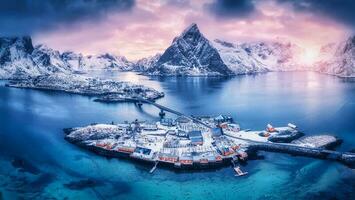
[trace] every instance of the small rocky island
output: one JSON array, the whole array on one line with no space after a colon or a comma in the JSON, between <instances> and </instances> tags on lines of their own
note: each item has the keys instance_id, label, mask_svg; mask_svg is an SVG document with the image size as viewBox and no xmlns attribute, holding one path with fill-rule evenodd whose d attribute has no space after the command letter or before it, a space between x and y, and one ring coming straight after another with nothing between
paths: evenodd
<instances>
[{"instance_id":1,"label":"small rocky island","mask_svg":"<svg viewBox=\"0 0 355 200\"><path fill-rule=\"evenodd\" d=\"M328 150L328 148L340 144L342 140L330 135L305 136L295 125L289 124L284 127L274 127L268 124L265 130L260 131L242 130L238 124L233 122L232 118L224 116L210 117L200 117L198 118L181 116L175 119L169 119L163 118L159 121L154 123L135 121L130 123L114 124L94 124L84 127L70 128L64 129L66 140L81 147L107 157L124 157L154 164L153 172L157 165L162 166L167 166L179 169L206 168L210 168L224 166L246 161L249 155L255 154L258 151L272 151L310 157L335 160L343 163L351 167L355 167L355 153L346 153ZM237 166L235 169L238 174L243 174ZM274 138L278 138L277 143Z\"/></svg>"},{"instance_id":2,"label":"small rocky island","mask_svg":"<svg viewBox=\"0 0 355 200\"><path fill-rule=\"evenodd\" d=\"M156 91L157 90L141 85L137 85L130 83L126 82L122 82L110 80L105 80L97 78L85 77L80 75L72 74L58 73L54 73L50 75L37 76L37 77L19 80L13 80L9 82L6 86L10 87L25 88L46 90L61 91L78 94L93 96L97 97L96 101L115 102L129 101L130 100L138 97L144 99L153 101L164 96L164 93Z\"/></svg>"}]
</instances>

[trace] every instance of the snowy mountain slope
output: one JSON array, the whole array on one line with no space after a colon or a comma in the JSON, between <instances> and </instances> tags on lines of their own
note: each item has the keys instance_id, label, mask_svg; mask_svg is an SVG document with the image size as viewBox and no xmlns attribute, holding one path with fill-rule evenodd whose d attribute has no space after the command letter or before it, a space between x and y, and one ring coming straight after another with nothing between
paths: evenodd
<instances>
[{"instance_id":1,"label":"snowy mountain slope","mask_svg":"<svg viewBox=\"0 0 355 200\"><path fill-rule=\"evenodd\" d=\"M248 43L236 44L216 39L213 42L214 46L216 47L224 62L235 74L248 74L264 72L271 71L284 71L299 70L302 68L300 64L298 64L294 55L300 54L301 48L295 45L290 43L270 42L262 42Z\"/></svg>"},{"instance_id":2,"label":"snowy mountain slope","mask_svg":"<svg viewBox=\"0 0 355 200\"><path fill-rule=\"evenodd\" d=\"M66 62L72 69L77 71L96 70L115 70L126 71L131 69L133 63L129 61L123 56L118 56L106 53L107 54L94 55L84 56L81 54L77 54L73 52L64 52L61 56L62 60Z\"/></svg>"},{"instance_id":3,"label":"snowy mountain slope","mask_svg":"<svg viewBox=\"0 0 355 200\"><path fill-rule=\"evenodd\" d=\"M273 42L260 42L256 43L247 43L241 44L244 48L251 52L251 56L257 60L265 65L268 70L273 71L289 71L300 70L305 69L303 65L297 61L296 55L300 55L302 51L300 47L296 45L291 43Z\"/></svg>"},{"instance_id":4,"label":"snowy mountain slope","mask_svg":"<svg viewBox=\"0 0 355 200\"><path fill-rule=\"evenodd\" d=\"M224 64L218 52L204 36L200 32L196 24L191 24L188 28L184 30L182 34L174 39L172 43L161 56L154 66L146 71L151 75L185 75L194 76L221 75L226 76L235 74Z\"/></svg>"},{"instance_id":5,"label":"snowy mountain slope","mask_svg":"<svg viewBox=\"0 0 355 200\"><path fill-rule=\"evenodd\" d=\"M61 57L64 62L68 63L68 65L73 69L71 70L79 71L83 70L80 62L82 61L83 55L82 54L78 54L70 51L67 51L62 53Z\"/></svg>"},{"instance_id":6,"label":"snowy mountain slope","mask_svg":"<svg viewBox=\"0 0 355 200\"><path fill-rule=\"evenodd\" d=\"M73 73L73 71L98 70L119 70L123 71L130 70L132 66L132 63L122 56L117 56L109 54L105 54L94 56L85 56L71 52L65 52L61 54L60 52L42 45L33 46L31 38L26 36L27 37L0 37L0 79L21 79L29 77L34 77L40 75L47 75L58 72L69 73Z\"/></svg>"},{"instance_id":7,"label":"snowy mountain slope","mask_svg":"<svg viewBox=\"0 0 355 200\"><path fill-rule=\"evenodd\" d=\"M334 45L334 43L326 45L321 48L319 60L315 65L315 70L322 73L325 73L342 77L355 77L355 36L353 36L344 41Z\"/></svg>"},{"instance_id":8,"label":"snowy mountain slope","mask_svg":"<svg viewBox=\"0 0 355 200\"><path fill-rule=\"evenodd\" d=\"M236 74L249 74L261 72L265 72L269 71L266 65L251 55L252 53L251 51L244 47L240 45L236 45L231 43L216 39L213 42L214 47L217 49L223 61L228 67L228 68Z\"/></svg>"},{"instance_id":9,"label":"snowy mountain slope","mask_svg":"<svg viewBox=\"0 0 355 200\"><path fill-rule=\"evenodd\" d=\"M87 56L81 57L80 61L79 62L79 69L84 70L104 70L102 69L109 70L117 70L126 71L131 69L132 63L127 60L124 56L117 56L110 54L107 53L105 54L94 56Z\"/></svg>"},{"instance_id":10,"label":"snowy mountain slope","mask_svg":"<svg viewBox=\"0 0 355 200\"><path fill-rule=\"evenodd\" d=\"M47 75L60 72L70 74L75 71L98 70L103 70L138 71L150 75L173 75L196 76L227 76L232 75L261 73L271 71L311 70L344 77L355 76L354 61L355 63L355 36L351 37L347 40L336 44L329 44L322 47L318 61L313 68L306 68L305 65L298 61L299 56L304 54L304 49L296 45L290 43L274 42L263 42L245 43L237 44L219 40L210 41L203 36L199 30L196 24L192 24L179 36L174 39L171 45L162 55L160 54L133 62L128 61L125 57L106 54L91 56L85 56L72 52L66 52L62 53L42 45L33 46L32 41L30 37L0 37L0 79L20 79L42 75Z\"/></svg>"},{"instance_id":11,"label":"snowy mountain slope","mask_svg":"<svg viewBox=\"0 0 355 200\"><path fill-rule=\"evenodd\" d=\"M143 72L144 72L152 68L157 62L161 56L161 54L160 53L156 54L156 55L145 58L140 59L133 63L132 68L134 71Z\"/></svg>"},{"instance_id":12,"label":"snowy mountain slope","mask_svg":"<svg viewBox=\"0 0 355 200\"><path fill-rule=\"evenodd\" d=\"M51 49L44 45L39 45L34 48L34 49L31 55L32 59L36 65L38 67L42 70L41 73L42 74L58 72L71 72L71 66L66 62L62 59L62 56L60 52L55 50Z\"/></svg>"},{"instance_id":13,"label":"snowy mountain slope","mask_svg":"<svg viewBox=\"0 0 355 200\"><path fill-rule=\"evenodd\" d=\"M66 65L61 62L59 52L54 51L42 46L33 47L31 37L4 37L0 39L0 79L16 79L36 76L44 74L50 74L54 72L69 72L70 68Z\"/></svg>"},{"instance_id":14,"label":"snowy mountain slope","mask_svg":"<svg viewBox=\"0 0 355 200\"><path fill-rule=\"evenodd\" d=\"M156 57L143 59L140 60L134 64L136 71L144 71L150 75L170 75L205 76L251 74L272 71L286 71L303 69L301 65L297 63L294 55L300 53L301 48L291 43L272 42L266 43L264 42L235 44L217 39L211 42L200 32L196 24L192 24L188 28L184 30L182 34L174 39L171 45L156 61Z\"/></svg>"}]
</instances>

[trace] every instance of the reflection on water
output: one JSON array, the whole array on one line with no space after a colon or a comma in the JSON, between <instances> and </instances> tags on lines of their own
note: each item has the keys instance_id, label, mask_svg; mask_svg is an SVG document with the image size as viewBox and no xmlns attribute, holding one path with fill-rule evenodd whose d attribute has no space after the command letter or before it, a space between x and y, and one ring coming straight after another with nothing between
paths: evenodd
<instances>
[{"instance_id":1,"label":"reflection on water","mask_svg":"<svg viewBox=\"0 0 355 200\"><path fill-rule=\"evenodd\" d=\"M248 177L234 178L232 169L226 168L215 171L184 173L176 173L169 170L159 169L152 174L148 173L150 167L135 164L127 160L109 159L98 156L67 143L63 138L62 128L87 125L93 122L114 122L137 119L146 120L157 120L159 111L153 106L145 105L141 108L129 103L119 104L107 104L94 102L88 97L60 92L48 92L3 87L5 81L0 81L0 197L7 199L25 198L88 199L161 199L282 199L291 197L313 199L323 198L354 199L354 172L339 164L331 162L278 154L263 153L265 160L251 161L242 168L249 172ZM308 134L332 133L346 140L340 149L347 150L355 147L354 135L355 131L355 85L353 81L315 73L298 72L286 73L270 73L252 76L240 76L232 78L180 77L146 77L130 72L124 73L114 72L110 73L91 72L90 75L124 81L128 81L153 87L167 94L158 102L188 114L199 115L210 115L225 114L230 115L245 128L264 129L266 123L282 125L292 121Z\"/></svg>"}]
</instances>

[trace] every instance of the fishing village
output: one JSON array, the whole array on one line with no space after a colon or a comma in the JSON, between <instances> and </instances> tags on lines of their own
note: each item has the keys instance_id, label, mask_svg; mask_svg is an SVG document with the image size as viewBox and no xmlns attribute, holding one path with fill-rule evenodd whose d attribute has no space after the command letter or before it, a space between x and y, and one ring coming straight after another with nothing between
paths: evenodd
<instances>
[{"instance_id":1,"label":"fishing village","mask_svg":"<svg viewBox=\"0 0 355 200\"><path fill-rule=\"evenodd\" d=\"M206 116L202 117L187 116L179 112L156 103L149 100L136 98L130 100L141 106L145 103L151 104L159 108L161 120L156 122L149 122L136 120L132 122L103 124L92 124L88 126L64 129L66 140L81 147L107 157L123 157L152 164L151 173L159 166L177 169L206 169L232 165L237 177L245 175L249 172L243 172L239 164L245 162L259 151L268 151L338 161L352 168L355 166L355 153L349 152L341 152L330 150L341 143L341 139L331 135L319 135L305 136L295 124L289 123L283 127L274 127L270 124L266 125L264 130L256 131L241 128L239 124L234 121L232 117L221 115L213 117ZM165 112L170 112L178 116L175 118L165 118Z\"/></svg>"}]
</instances>

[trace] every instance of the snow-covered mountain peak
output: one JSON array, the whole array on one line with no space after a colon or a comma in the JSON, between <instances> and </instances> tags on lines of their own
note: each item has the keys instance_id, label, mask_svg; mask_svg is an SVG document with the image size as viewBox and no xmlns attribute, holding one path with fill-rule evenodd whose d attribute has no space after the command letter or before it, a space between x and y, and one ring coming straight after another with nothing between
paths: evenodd
<instances>
[{"instance_id":1,"label":"snow-covered mountain peak","mask_svg":"<svg viewBox=\"0 0 355 200\"><path fill-rule=\"evenodd\" d=\"M193 23L190 25L185 29L184 30L181 35L183 37L187 35L200 34L199 28L198 27L196 23Z\"/></svg>"},{"instance_id":2,"label":"snow-covered mountain peak","mask_svg":"<svg viewBox=\"0 0 355 200\"><path fill-rule=\"evenodd\" d=\"M26 53L33 53L31 52L35 49L34 48L32 44L32 40L31 37L27 36L22 36L24 37L1 37L0 40L0 48L2 49L8 47L13 47L19 50L21 50L25 52Z\"/></svg>"},{"instance_id":3,"label":"snow-covered mountain peak","mask_svg":"<svg viewBox=\"0 0 355 200\"><path fill-rule=\"evenodd\" d=\"M54 55L59 58L60 56L61 58L61 53L57 50L55 50L51 48L50 49L47 45L41 44L40 45L36 45L33 52L32 53L34 54L38 52L44 53L52 55Z\"/></svg>"},{"instance_id":4,"label":"snow-covered mountain peak","mask_svg":"<svg viewBox=\"0 0 355 200\"><path fill-rule=\"evenodd\" d=\"M106 54L91 56L84 56L81 54L77 54L73 52L66 52L62 53L56 50L50 48L45 45L39 45L33 46L31 38L27 36L23 37L0 37L0 79L19 79L41 75L47 75L58 72L67 73L71 73L74 71L97 70L130 70L132 63L128 61L125 57Z\"/></svg>"},{"instance_id":5,"label":"snow-covered mountain peak","mask_svg":"<svg viewBox=\"0 0 355 200\"><path fill-rule=\"evenodd\" d=\"M220 56L215 48L211 44L208 39L203 36L199 30L196 24L193 24L183 31L181 35L175 38L174 39L170 47L168 47L162 55L154 66L154 67L149 69L149 74L160 75L190 75L194 76L217 75L232 75L233 73L223 62Z\"/></svg>"},{"instance_id":6,"label":"snow-covered mountain peak","mask_svg":"<svg viewBox=\"0 0 355 200\"><path fill-rule=\"evenodd\" d=\"M19 60L27 56L32 53L34 49L31 38L27 36L23 36L25 37L1 37L0 40L0 64L4 64L8 62L12 62L16 60Z\"/></svg>"},{"instance_id":7,"label":"snow-covered mountain peak","mask_svg":"<svg viewBox=\"0 0 355 200\"><path fill-rule=\"evenodd\" d=\"M207 41L205 40L207 40L200 31L197 25L197 24L194 23L192 24L182 32L180 36L176 37L173 41L173 43L183 40L184 41L188 44L192 46L197 46L201 40Z\"/></svg>"}]
</instances>

